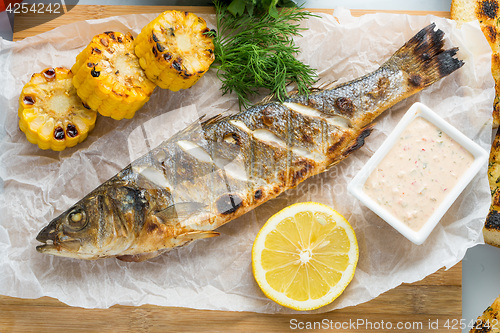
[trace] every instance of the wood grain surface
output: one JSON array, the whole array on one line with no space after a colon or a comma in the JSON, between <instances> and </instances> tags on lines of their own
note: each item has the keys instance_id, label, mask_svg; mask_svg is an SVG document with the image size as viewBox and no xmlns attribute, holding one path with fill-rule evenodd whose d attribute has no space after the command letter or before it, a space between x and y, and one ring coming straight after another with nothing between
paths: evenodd
<instances>
[{"instance_id":1,"label":"wood grain surface","mask_svg":"<svg viewBox=\"0 0 500 333\"><path fill-rule=\"evenodd\" d=\"M321 314L291 315L272 315L247 312L236 312L214 311L146 305L138 307L114 306L109 309L85 309L70 307L56 300L46 297L34 300L22 299L0 296L0 332L132 332L276 332L299 331L316 332L325 330L320 327L312 330L298 330L300 324L324 325L336 332L385 332L390 330L377 329L377 325L391 325L396 332L446 332L455 331L445 327L447 322L453 325L453 320L461 320L461 263L447 271L441 270L416 283L402 285L366 303ZM408 329L396 330L397 325L407 325ZM438 328L434 329L428 326L438 323ZM335 329L336 325L344 325L344 329ZM351 322L359 325L349 328Z\"/></svg>"},{"instance_id":2,"label":"wood grain surface","mask_svg":"<svg viewBox=\"0 0 500 333\"><path fill-rule=\"evenodd\" d=\"M48 21L50 14L38 14L29 12L25 14L16 14L14 22L14 40L19 40L24 38L42 33L63 25L78 21L90 19L97 19L120 15L124 15L136 13L159 13L164 11L173 9L191 11L201 14L206 13L214 13L213 7L193 6L192 7L186 6L127 6L85 5L77 5L67 13L61 16L53 15L54 19ZM450 18L450 12L434 11L409 11L355 10L351 10L352 16L359 16L372 13L380 12L419 15L429 15L427 14ZM313 12L333 13L333 9L309 9Z\"/></svg>"},{"instance_id":3,"label":"wood grain surface","mask_svg":"<svg viewBox=\"0 0 500 333\"><path fill-rule=\"evenodd\" d=\"M271 315L246 312L235 312L215 311L145 305L140 307L114 306L109 309L85 309L68 306L52 298L24 299L0 296L0 333L15 332L203 332L273 332L302 331L313 332L330 330L337 332L372 332L376 331L431 332L460 331L459 326L461 311L462 264L460 263L447 271L440 270L421 281L411 284L404 284L366 303L322 314L292 315ZM44 32L65 24L80 20L101 18L134 13L155 13L170 9L177 9L193 11L199 13L213 13L211 7L120 6L85 6L81 5L72 9L65 14L45 23L46 19L36 14L20 14L15 16L14 40L18 40ZM430 14L449 18L449 12L409 12L413 15L425 15ZM353 15L358 16L376 12L371 10L352 10ZM334 10L314 10L312 11L332 13ZM386 11L394 13L409 13L401 11ZM400 330L397 325L403 325Z\"/></svg>"}]
</instances>

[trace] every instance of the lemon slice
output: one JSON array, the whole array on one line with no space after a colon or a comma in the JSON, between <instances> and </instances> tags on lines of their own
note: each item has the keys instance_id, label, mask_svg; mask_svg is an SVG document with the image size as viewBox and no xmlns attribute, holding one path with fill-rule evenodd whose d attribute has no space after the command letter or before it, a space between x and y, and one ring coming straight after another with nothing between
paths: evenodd
<instances>
[{"instance_id":1,"label":"lemon slice","mask_svg":"<svg viewBox=\"0 0 500 333\"><path fill-rule=\"evenodd\" d=\"M322 204L311 202L293 204L282 210L271 217L261 229L254 242L252 253L253 274L258 284L266 296L281 305L297 310L313 310L333 302L344 290L353 278L359 254L357 242L354 231L346 219L333 209Z\"/></svg>"}]
</instances>

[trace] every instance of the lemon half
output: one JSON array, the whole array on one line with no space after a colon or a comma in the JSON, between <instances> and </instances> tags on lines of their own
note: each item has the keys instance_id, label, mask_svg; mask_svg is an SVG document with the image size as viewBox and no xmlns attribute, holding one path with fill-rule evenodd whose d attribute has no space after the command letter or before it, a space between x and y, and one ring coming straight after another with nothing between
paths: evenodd
<instances>
[{"instance_id":1,"label":"lemon half","mask_svg":"<svg viewBox=\"0 0 500 333\"><path fill-rule=\"evenodd\" d=\"M345 218L333 209L322 204L311 202L305 202L292 205L278 212L267 221L258 234L254 242L252 253L253 274L258 284L266 296L281 305L297 310L313 310L333 302L345 289L353 278L358 259L359 253L355 232Z\"/></svg>"}]
</instances>

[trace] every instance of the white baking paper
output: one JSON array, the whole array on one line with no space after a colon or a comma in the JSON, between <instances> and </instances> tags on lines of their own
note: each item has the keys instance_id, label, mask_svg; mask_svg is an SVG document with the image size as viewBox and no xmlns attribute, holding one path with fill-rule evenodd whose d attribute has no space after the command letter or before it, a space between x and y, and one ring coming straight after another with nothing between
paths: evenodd
<instances>
[{"instance_id":1,"label":"white baking paper","mask_svg":"<svg viewBox=\"0 0 500 333\"><path fill-rule=\"evenodd\" d=\"M289 313L293 311L276 304L265 297L254 280L251 270L251 247L258 230L272 214L292 203L303 201L318 201L333 207L348 219L356 231L360 249L359 262L354 279L340 298L318 311L326 311L365 302L402 283L417 281L443 267L449 268L461 260L468 248L482 242L481 230L490 202L486 166L461 195L423 245L415 246L347 193L347 184L387 136L408 107L417 101L423 102L484 148L489 150L491 138L491 114L494 91L490 68L490 49L476 22L465 24L461 30L456 29L454 22L439 17L378 14L353 18L347 10L337 9L334 16L326 15L311 19L303 25L309 28L297 42L301 49L300 59L317 69L322 82L344 82L374 70L419 30L434 21L445 33L447 47L460 47L458 57L466 62L462 69L387 111L378 121L365 146L325 173L309 179L286 193L220 228L221 236L198 241L143 263L127 263L112 258L94 261L77 260L41 254L36 251L36 235L49 221L124 167L148 148L146 140L166 138L204 114L212 115L238 109L234 96L221 96L215 73L211 70L191 89L178 92L157 89L148 103L132 120L117 121L99 116L94 130L83 143L62 152L44 151L29 143L18 127L17 107L19 93L32 74L48 67L72 66L76 56L97 33L113 30L136 34L157 15L134 15L75 23L17 42L0 41L0 119L2 123L0 137L0 176L3 186L0 199L0 294L22 298L54 297L69 305L90 308L105 308L117 304L138 306L142 304L224 310ZM214 28L214 16L204 15L210 26Z\"/></svg>"}]
</instances>

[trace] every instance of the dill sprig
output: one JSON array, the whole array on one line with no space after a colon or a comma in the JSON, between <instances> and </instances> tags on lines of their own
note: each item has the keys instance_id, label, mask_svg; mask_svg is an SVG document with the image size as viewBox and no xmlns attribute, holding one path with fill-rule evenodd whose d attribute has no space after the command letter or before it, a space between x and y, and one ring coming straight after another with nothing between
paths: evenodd
<instances>
[{"instance_id":1,"label":"dill sprig","mask_svg":"<svg viewBox=\"0 0 500 333\"><path fill-rule=\"evenodd\" d=\"M300 36L300 31L306 29L299 26L299 22L313 15L296 7L283 9L272 15L268 12L251 15L232 15L225 6L218 1L214 1L216 10L217 30L214 37L215 59L213 66L217 71L217 76L222 82L222 94L234 92L237 96L241 107L248 107L250 103L249 97L260 93L262 88L267 90L281 101L288 96L286 86L294 82L299 93L307 94L309 86L315 82L316 77L315 70L295 58L299 51L293 39L294 36Z\"/></svg>"}]
</instances>

